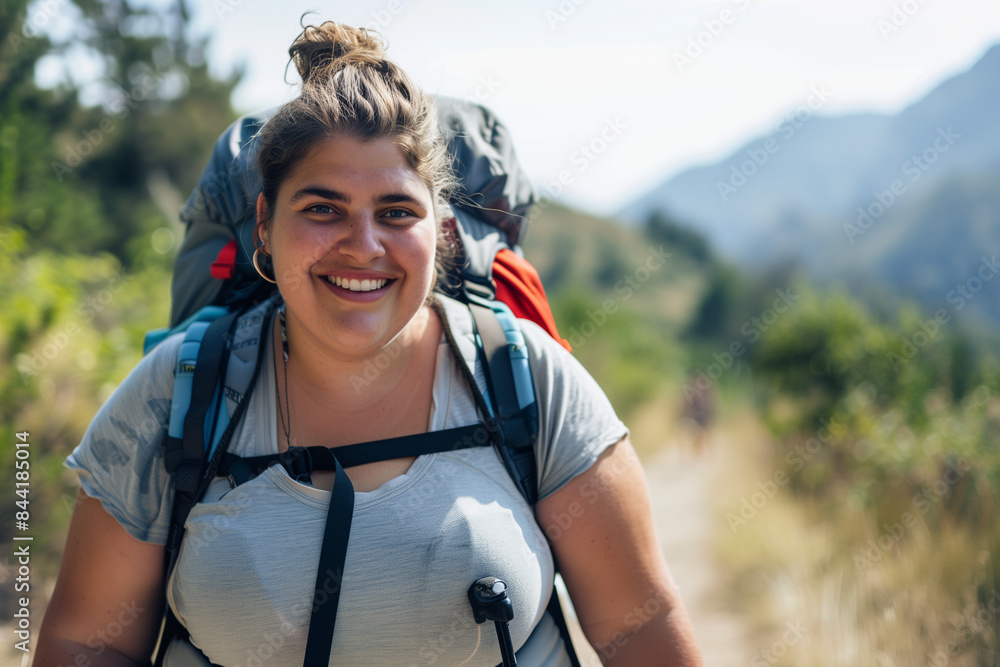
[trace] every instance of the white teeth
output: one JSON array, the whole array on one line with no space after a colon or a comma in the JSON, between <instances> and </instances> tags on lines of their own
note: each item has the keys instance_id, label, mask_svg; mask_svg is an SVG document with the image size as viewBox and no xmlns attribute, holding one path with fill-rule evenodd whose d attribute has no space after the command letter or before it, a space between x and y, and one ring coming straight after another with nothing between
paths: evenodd
<instances>
[{"instance_id":1,"label":"white teeth","mask_svg":"<svg viewBox=\"0 0 1000 667\"><path fill-rule=\"evenodd\" d=\"M389 279L374 279L370 280L346 279L338 277L324 276L328 281L342 288L357 292L373 291L383 288L387 283Z\"/></svg>"}]
</instances>

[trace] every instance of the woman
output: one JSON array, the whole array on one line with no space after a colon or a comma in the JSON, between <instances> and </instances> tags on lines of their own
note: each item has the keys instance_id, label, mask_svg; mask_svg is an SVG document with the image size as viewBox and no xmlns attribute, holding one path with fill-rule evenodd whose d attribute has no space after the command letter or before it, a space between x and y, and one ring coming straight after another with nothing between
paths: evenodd
<instances>
[{"instance_id":1,"label":"woman","mask_svg":"<svg viewBox=\"0 0 1000 667\"><path fill-rule=\"evenodd\" d=\"M268 328L268 357L229 450L245 457L280 452L298 444L339 446L478 423L472 391L442 334L469 328L455 302L433 291L449 247L441 225L450 179L446 148L436 128L433 103L384 55L381 43L368 33L328 22L305 30L290 50L304 80L302 94L267 122L261 140L256 263L265 279L276 281L285 304ZM545 608L556 558L587 637L610 665L701 665L693 634L657 543L643 475L624 428L600 389L575 360L537 326L522 323L540 410L538 453L540 501L528 507L491 447L481 447L379 462L348 468L355 503L330 663L356 665L437 664L496 665L497 643L473 621L466 592L472 581L489 573L507 580L515 612L510 628L521 665L566 665L568 660ZM172 492L160 453L179 338L173 336L147 355L102 409L67 464L79 472L83 489L70 528L62 570L43 624L35 665L147 665L166 602L191 633L191 642L216 664L302 665L317 562L332 484L330 472L297 482L276 465L235 488L219 477L190 515L183 549L164 597L164 548ZM389 349L394 361L372 379L365 365ZM365 376L363 391L350 380Z\"/></svg>"}]
</instances>

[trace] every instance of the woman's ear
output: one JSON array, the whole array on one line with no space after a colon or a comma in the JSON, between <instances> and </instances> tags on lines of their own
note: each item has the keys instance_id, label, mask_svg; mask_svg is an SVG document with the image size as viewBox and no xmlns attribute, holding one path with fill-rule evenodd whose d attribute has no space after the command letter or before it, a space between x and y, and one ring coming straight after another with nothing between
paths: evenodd
<instances>
[{"instance_id":1,"label":"woman's ear","mask_svg":"<svg viewBox=\"0 0 1000 667\"><path fill-rule=\"evenodd\" d=\"M267 222L267 205L263 193L258 196L256 208L257 208L257 222L255 228L255 237L260 239L261 246L265 248L265 253L268 242L268 230L269 226Z\"/></svg>"}]
</instances>

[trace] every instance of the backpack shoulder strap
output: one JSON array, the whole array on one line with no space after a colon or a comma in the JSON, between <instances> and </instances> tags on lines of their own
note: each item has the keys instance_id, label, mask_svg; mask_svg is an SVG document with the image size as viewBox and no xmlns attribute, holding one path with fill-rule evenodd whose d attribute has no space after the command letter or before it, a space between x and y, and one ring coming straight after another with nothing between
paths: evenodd
<instances>
[{"instance_id":1,"label":"backpack shoulder strap","mask_svg":"<svg viewBox=\"0 0 1000 667\"><path fill-rule=\"evenodd\" d=\"M499 455L523 497L533 506L537 500L537 464L533 453L538 428L537 407L525 343L517 322L504 303L486 300L465 304L443 296L436 301L452 352L465 363L460 364L485 422L494 430L492 439ZM486 397L482 395L475 380L476 361L481 364L486 379Z\"/></svg>"},{"instance_id":2,"label":"backpack shoulder strap","mask_svg":"<svg viewBox=\"0 0 1000 667\"><path fill-rule=\"evenodd\" d=\"M468 379L474 393L478 393L474 372L477 354L481 360L491 401L485 406L493 411L486 417L496 416L502 437L498 451L505 466L522 495L533 507L538 501L537 463L535 457L535 446L539 427L537 403L524 339L516 319L504 302L470 296L467 306L450 299L439 299L446 333L456 355L461 357L467 370L471 369ZM580 667L556 587L554 586L546 609L555 622L567 651L572 667ZM472 318L462 316L466 307Z\"/></svg>"},{"instance_id":3,"label":"backpack shoulder strap","mask_svg":"<svg viewBox=\"0 0 1000 667\"><path fill-rule=\"evenodd\" d=\"M179 547L184 523L190 510L200 499L207 487L251 396L265 348L266 328L278 300L274 297L244 313L236 310L211 322L196 322L190 326L179 349L165 456L165 466L171 475L175 496L167 548L174 551ZM171 568L177 553L171 557Z\"/></svg>"},{"instance_id":4,"label":"backpack shoulder strap","mask_svg":"<svg viewBox=\"0 0 1000 667\"><path fill-rule=\"evenodd\" d=\"M435 303L453 353L463 362L459 365L465 375L484 420L499 431L497 451L522 495L533 506L538 499L537 465L533 449L538 435L538 409L524 337L515 317L503 302L471 298L467 304L445 296L439 296ZM476 362L482 367L486 382L486 397L481 393L475 379Z\"/></svg>"},{"instance_id":5,"label":"backpack shoulder strap","mask_svg":"<svg viewBox=\"0 0 1000 667\"><path fill-rule=\"evenodd\" d=\"M252 394L265 349L266 327L278 299L271 299L245 313L234 311L211 322L199 321L190 326L179 349L164 461L175 492L166 546L166 582L176 564L184 532L184 525L190 512L203 496L212 480ZM186 631L167 606L154 665L161 666L170 638Z\"/></svg>"},{"instance_id":6,"label":"backpack shoulder strap","mask_svg":"<svg viewBox=\"0 0 1000 667\"><path fill-rule=\"evenodd\" d=\"M520 492L533 507L537 500L537 466L534 447L538 430L537 407L524 339L514 317L503 303L492 302L490 307L476 303L469 304L475 326L494 415L499 425L502 436L499 453Z\"/></svg>"}]
</instances>

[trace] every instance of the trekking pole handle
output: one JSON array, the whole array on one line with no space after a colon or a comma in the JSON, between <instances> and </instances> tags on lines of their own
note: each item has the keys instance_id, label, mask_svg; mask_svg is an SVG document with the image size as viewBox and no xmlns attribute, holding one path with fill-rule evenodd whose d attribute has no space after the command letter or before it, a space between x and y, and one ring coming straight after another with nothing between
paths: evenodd
<instances>
[{"instance_id":1,"label":"trekking pole handle","mask_svg":"<svg viewBox=\"0 0 1000 667\"><path fill-rule=\"evenodd\" d=\"M516 661L508 626L508 622L513 619L513 612L512 603L507 594L507 586L504 581L492 576L482 578L473 583L468 592L469 597L476 623L480 624L490 620L494 621L503 660L504 667L516 667Z\"/></svg>"}]
</instances>

